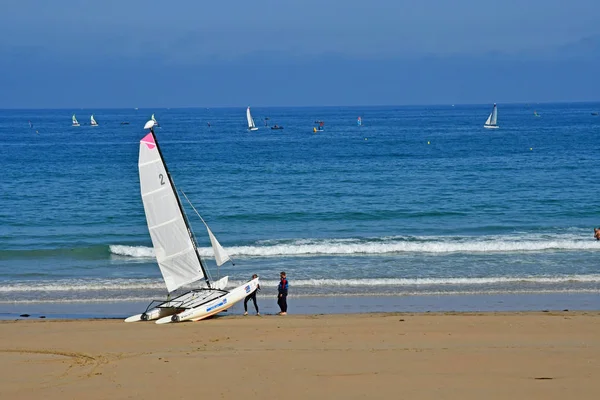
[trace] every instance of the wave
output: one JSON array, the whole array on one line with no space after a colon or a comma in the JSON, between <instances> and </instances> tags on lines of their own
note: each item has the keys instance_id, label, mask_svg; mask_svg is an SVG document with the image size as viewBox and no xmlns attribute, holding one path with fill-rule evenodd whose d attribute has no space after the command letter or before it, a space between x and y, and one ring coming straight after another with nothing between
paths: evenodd
<instances>
[{"instance_id":1,"label":"wave","mask_svg":"<svg viewBox=\"0 0 600 400\"><path fill-rule=\"evenodd\" d=\"M591 274L589 275L530 276L471 277L407 278L342 279L303 279L295 280L290 283L293 287L302 288L357 287L399 287L450 286L469 287L499 285L535 284L542 285L565 284L589 284L600 283L600 274ZM95 291L124 291L147 290L166 291L165 287L162 281L158 279L100 279L96 280L64 280L42 281L13 281L0 283L0 293L19 292ZM266 288L275 288L279 282L274 280L261 280L261 285ZM230 280L227 288L234 288L246 282L241 280Z\"/></svg>"},{"instance_id":2,"label":"wave","mask_svg":"<svg viewBox=\"0 0 600 400\"><path fill-rule=\"evenodd\" d=\"M446 253L505 253L559 251L600 251L600 243L587 237L571 235L554 236L526 235L521 237L507 236L487 237L394 237L363 239L317 239L275 240L260 242L253 245L226 247L226 251L233 257L255 257L341 255L379 255L409 253L441 254ZM110 245L109 249L112 254L137 258L154 258L154 250L149 247L140 246ZM212 247L203 247L198 249L199 254L204 257L213 257Z\"/></svg>"}]
</instances>

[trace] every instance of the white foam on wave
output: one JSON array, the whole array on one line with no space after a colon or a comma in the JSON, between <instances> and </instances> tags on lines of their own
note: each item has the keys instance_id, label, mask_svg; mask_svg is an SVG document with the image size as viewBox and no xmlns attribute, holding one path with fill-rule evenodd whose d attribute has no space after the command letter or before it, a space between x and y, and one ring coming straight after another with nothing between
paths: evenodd
<instances>
[{"instance_id":1,"label":"white foam on wave","mask_svg":"<svg viewBox=\"0 0 600 400\"><path fill-rule=\"evenodd\" d=\"M402 292L395 293L385 292L354 293L314 294L290 294L290 298L357 297L395 297L418 296L450 296L481 295L534 294L593 294L599 291L595 289L554 289L550 290L540 289L519 289L515 290L484 290L486 291L475 290L426 291ZM122 297L118 298L87 298L65 299L18 299L4 300L0 299L0 304L27 304L50 303L58 303L62 304L71 303L111 303L134 302L149 302L148 297ZM271 295L263 295L259 294L258 298L271 298Z\"/></svg>"},{"instance_id":2,"label":"white foam on wave","mask_svg":"<svg viewBox=\"0 0 600 400\"><path fill-rule=\"evenodd\" d=\"M527 252L562 251L600 251L600 243L589 238L570 234L566 235L536 235L484 237L394 237L363 239L301 239L289 241L280 241L274 240L259 242L255 245L226 247L226 251L233 257L255 257L341 255L366 255L412 253L442 254L447 253L504 253ZM113 254L138 258L154 258L154 252L151 247L137 246L111 245L110 250ZM198 248L199 254L204 257L213 257L212 248L208 247Z\"/></svg>"},{"instance_id":3,"label":"white foam on wave","mask_svg":"<svg viewBox=\"0 0 600 400\"><path fill-rule=\"evenodd\" d=\"M570 283L581 284L600 283L600 274L592 275L537 276L478 277L472 278L467 277L461 278L386 278L364 279L305 279L293 280L291 283L293 287L314 288L339 287L399 287L450 286L460 286L467 287L472 286L501 285L525 283L532 284L561 284ZM85 292L102 291L151 290L164 293L166 289L161 279L116 279L112 280L103 279L101 280L24 281L0 285L0 292L60 292L81 291ZM275 288L279 282L274 280L261 280L261 286ZM245 281L230 280L228 285L229 289L242 285Z\"/></svg>"},{"instance_id":4,"label":"white foam on wave","mask_svg":"<svg viewBox=\"0 0 600 400\"><path fill-rule=\"evenodd\" d=\"M515 276L510 277L440 278L388 278L366 279L306 279L294 280L291 284L295 287L362 287L395 286L399 287L408 286L460 286L488 285L528 283L537 284L583 283L600 283L600 275L568 275L566 276L525 276L521 277ZM277 286L278 281L267 281L261 280L261 285L266 286ZM234 286L240 285L244 282L231 281L230 284Z\"/></svg>"}]
</instances>

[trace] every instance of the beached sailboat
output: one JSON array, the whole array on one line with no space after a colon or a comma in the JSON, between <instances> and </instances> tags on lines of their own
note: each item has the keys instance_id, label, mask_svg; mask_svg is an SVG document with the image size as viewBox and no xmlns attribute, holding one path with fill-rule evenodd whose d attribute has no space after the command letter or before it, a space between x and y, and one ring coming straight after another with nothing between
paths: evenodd
<instances>
[{"instance_id":1,"label":"beached sailboat","mask_svg":"<svg viewBox=\"0 0 600 400\"><path fill-rule=\"evenodd\" d=\"M484 128L491 129L496 129L500 127L497 124L497 107L496 103L494 103L492 112L490 114L484 125Z\"/></svg>"},{"instance_id":2,"label":"beached sailboat","mask_svg":"<svg viewBox=\"0 0 600 400\"><path fill-rule=\"evenodd\" d=\"M128 317L125 322L155 320L159 324L189 320L196 321L206 318L229 308L257 289L258 278L229 291L225 289L228 280L227 276L212 283L205 263L198 253L196 240L185 214L181 201L164 160L154 133L154 121L150 120L144 126L150 132L140 141L139 160L139 170L141 193L148 226L158 264L168 292L167 300L153 300L144 313ZM230 259L206 223L202 220L206 227L215 256L216 265L220 266ZM200 288L189 290L170 299L173 293L182 287L195 283L199 284Z\"/></svg>"},{"instance_id":3,"label":"beached sailboat","mask_svg":"<svg viewBox=\"0 0 600 400\"><path fill-rule=\"evenodd\" d=\"M72 119L72 126L76 127L80 126L80 124L76 118L75 114L73 114Z\"/></svg>"},{"instance_id":4,"label":"beached sailboat","mask_svg":"<svg viewBox=\"0 0 600 400\"><path fill-rule=\"evenodd\" d=\"M93 126L98 126L98 125L92 114L90 120L90 125Z\"/></svg>"},{"instance_id":5,"label":"beached sailboat","mask_svg":"<svg viewBox=\"0 0 600 400\"><path fill-rule=\"evenodd\" d=\"M259 130L258 129L255 125L254 121L251 115L250 107L247 107L247 111L246 113L248 125L248 130L253 131Z\"/></svg>"},{"instance_id":6,"label":"beached sailboat","mask_svg":"<svg viewBox=\"0 0 600 400\"><path fill-rule=\"evenodd\" d=\"M160 127L160 126L155 117L154 112L151 117L151 119L154 123L155 128L156 127Z\"/></svg>"}]
</instances>

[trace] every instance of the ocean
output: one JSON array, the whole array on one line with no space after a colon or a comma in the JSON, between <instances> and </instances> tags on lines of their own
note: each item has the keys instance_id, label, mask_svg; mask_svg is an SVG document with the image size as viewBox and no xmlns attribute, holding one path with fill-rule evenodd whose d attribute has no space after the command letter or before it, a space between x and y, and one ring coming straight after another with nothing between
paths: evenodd
<instances>
[{"instance_id":1,"label":"ocean","mask_svg":"<svg viewBox=\"0 0 600 400\"><path fill-rule=\"evenodd\" d=\"M429 304L418 310L438 310L460 302L466 310L519 308L519 299L539 298L543 305L561 307L566 297L570 308L600 309L600 242L593 238L593 228L600 226L600 117L591 114L600 110L600 103L565 104L498 104L498 130L483 129L491 105L355 107L251 108L259 131L246 130L245 108L49 110L0 110L0 171L0 314L8 315L24 308L39 313L78 305L80 311L110 305L126 316L128 307L166 296L166 289L155 260L140 195L137 161L144 124L153 112L160 124L155 133L175 184L184 191L235 262L216 268L205 227L186 203L186 211L213 278L227 274L233 288L258 273L263 287L258 300L275 296L280 270L288 272L292 313L294 299L309 301L311 312L329 312L332 299L353 298L343 310L360 311L361 299L382 299L386 310L411 311L411 304ZM82 125L71 127L71 114L75 113ZM264 124L284 126L283 130L272 130ZM322 119L324 131L312 132ZM100 126L89 126L91 113ZM521 309L537 308L526 301Z\"/></svg>"}]
</instances>

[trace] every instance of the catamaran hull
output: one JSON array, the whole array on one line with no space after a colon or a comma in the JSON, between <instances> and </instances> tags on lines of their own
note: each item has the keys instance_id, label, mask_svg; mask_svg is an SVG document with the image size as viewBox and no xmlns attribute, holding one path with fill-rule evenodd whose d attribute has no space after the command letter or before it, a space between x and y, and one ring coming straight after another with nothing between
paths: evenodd
<instances>
[{"instance_id":1,"label":"catamaran hull","mask_svg":"<svg viewBox=\"0 0 600 400\"><path fill-rule=\"evenodd\" d=\"M163 307L161 308L154 308L144 313L132 316L125 319L124 322L128 322L149 321L155 320L169 316L181 311L181 308L175 307Z\"/></svg>"},{"instance_id":2,"label":"catamaran hull","mask_svg":"<svg viewBox=\"0 0 600 400\"><path fill-rule=\"evenodd\" d=\"M194 321L198 321L209 317L226 310L238 302L242 300L247 296L257 290L259 279L257 278L249 282L235 288L223 296L194 308L190 308L174 315L161 318L156 321L157 324L164 324L173 322Z\"/></svg>"},{"instance_id":3,"label":"catamaran hull","mask_svg":"<svg viewBox=\"0 0 600 400\"><path fill-rule=\"evenodd\" d=\"M256 128L249 128L250 131L256 131L259 129L255 127Z\"/></svg>"},{"instance_id":4,"label":"catamaran hull","mask_svg":"<svg viewBox=\"0 0 600 400\"><path fill-rule=\"evenodd\" d=\"M484 128L489 129L497 129L500 127L496 125L484 125Z\"/></svg>"}]
</instances>

